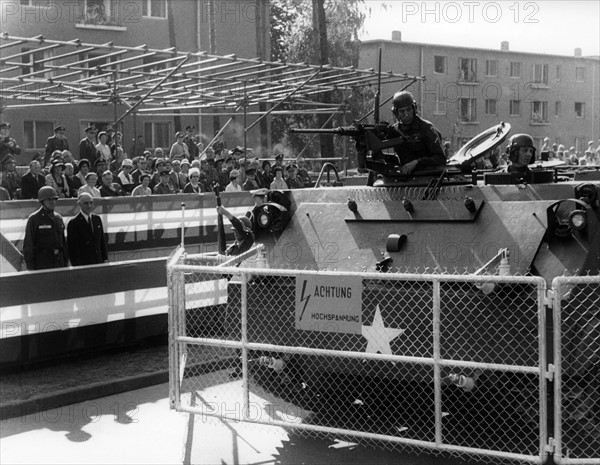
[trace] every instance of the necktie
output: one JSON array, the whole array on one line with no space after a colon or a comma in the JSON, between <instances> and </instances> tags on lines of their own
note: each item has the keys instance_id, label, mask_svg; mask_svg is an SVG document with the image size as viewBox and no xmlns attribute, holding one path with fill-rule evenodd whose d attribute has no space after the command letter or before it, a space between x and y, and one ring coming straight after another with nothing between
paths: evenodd
<instances>
[{"instance_id":1,"label":"necktie","mask_svg":"<svg viewBox=\"0 0 600 465\"><path fill-rule=\"evenodd\" d=\"M91 214L89 217L88 215L88 224L92 232L93 232L93 226L91 218Z\"/></svg>"}]
</instances>

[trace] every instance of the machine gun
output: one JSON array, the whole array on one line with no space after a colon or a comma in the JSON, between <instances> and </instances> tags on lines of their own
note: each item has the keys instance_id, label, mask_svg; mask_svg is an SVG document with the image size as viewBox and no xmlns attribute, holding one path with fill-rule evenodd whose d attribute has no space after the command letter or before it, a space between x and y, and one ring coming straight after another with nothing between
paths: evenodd
<instances>
[{"instance_id":1,"label":"machine gun","mask_svg":"<svg viewBox=\"0 0 600 465\"><path fill-rule=\"evenodd\" d=\"M291 128L290 133L325 134L334 134L342 136L351 137L356 141L356 146L358 154L358 167L362 169L369 169L385 176L398 177L400 172L400 161L396 154L391 155L382 153L384 149L395 147L404 143L407 139L405 135L396 127L392 132L388 123L383 122L373 124L362 124L356 123L350 126L340 127L328 129L317 129Z\"/></svg>"}]
</instances>

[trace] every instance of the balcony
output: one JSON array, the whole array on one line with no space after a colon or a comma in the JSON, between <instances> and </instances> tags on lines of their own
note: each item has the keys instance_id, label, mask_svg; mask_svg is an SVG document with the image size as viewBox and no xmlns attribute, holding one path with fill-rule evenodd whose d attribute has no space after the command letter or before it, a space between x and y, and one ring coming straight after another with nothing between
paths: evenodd
<instances>
[{"instance_id":1,"label":"balcony","mask_svg":"<svg viewBox=\"0 0 600 465\"><path fill-rule=\"evenodd\" d=\"M90 29L114 31L125 31L128 29L124 26L116 19L107 14L105 8L96 4L92 4L87 7L80 18L78 20L75 26L76 28L85 29Z\"/></svg>"}]
</instances>

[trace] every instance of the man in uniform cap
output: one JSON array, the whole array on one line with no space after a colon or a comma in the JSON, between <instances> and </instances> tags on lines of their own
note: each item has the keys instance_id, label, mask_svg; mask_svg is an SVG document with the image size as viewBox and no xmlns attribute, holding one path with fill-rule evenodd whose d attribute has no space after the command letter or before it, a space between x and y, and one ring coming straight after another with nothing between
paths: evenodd
<instances>
[{"instance_id":1,"label":"man in uniform cap","mask_svg":"<svg viewBox=\"0 0 600 465\"><path fill-rule=\"evenodd\" d=\"M188 158L193 160L199 156L200 151L196 141L194 137L194 133L195 127L193 126L188 126L184 129L186 130L186 134L183 140L183 142L187 145L189 154Z\"/></svg>"},{"instance_id":2,"label":"man in uniform cap","mask_svg":"<svg viewBox=\"0 0 600 465\"><path fill-rule=\"evenodd\" d=\"M284 155L280 153L280 154L275 155L275 165L283 167L283 163Z\"/></svg>"},{"instance_id":3,"label":"man in uniform cap","mask_svg":"<svg viewBox=\"0 0 600 465\"><path fill-rule=\"evenodd\" d=\"M293 163L289 163L286 167L286 172L285 181L289 189L297 189L303 187L297 178L296 172L297 166Z\"/></svg>"},{"instance_id":4,"label":"man in uniform cap","mask_svg":"<svg viewBox=\"0 0 600 465\"><path fill-rule=\"evenodd\" d=\"M90 164L95 166L95 163L98 158L98 152L97 152L95 139L96 133L96 128L92 126L88 126L85 130L86 137L81 140L79 144L79 159L87 159L90 163Z\"/></svg>"},{"instance_id":5,"label":"man in uniform cap","mask_svg":"<svg viewBox=\"0 0 600 465\"><path fill-rule=\"evenodd\" d=\"M14 156L8 153L2 160L0 170L2 173L2 178L0 185L8 191L11 199L18 199L19 197L21 186L21 177L16 170L16 162Z\"/></svg>"},{"instance_id":6,"label":"man in uniform cap","mask_svg":"<svg viewBox=\"0 0 600 465\"><path fill-rule=\"evenodd\" d=\"M153 194L161 195L168 194L173 194L174 192L172 188L169 183L170 172L167 168L163 168L159 173L160 177L159 183L154 186L153 190Z\"/></svg>"},{"instance_id":7,"label":"man in uniform cap","mask_svg":"<svg viewBox=\"0 0 600 465\"><path fill-rule=\"evenodd\" d=\"M11 126L9 122L0 123L0 160L2 160L9 154L13 156L19 155L21 152L21 150L14 139L10 137L10 132Z\"/></svg>"},{"instance_id":8,"label":"man in uniform cap","mask_svg":"<svg viewBox=\"0 0 600 465\"><path fill-rule=\"evenodd\" d=\"M80 212L69 221L67 228L67 238L69 258L73 266L79 266L97 264L108 262L108 257L105 236L101 217L97 215L93 214L94 206L94 198L87 191L79 194L77 203L80 208Z\"/></svg>"},{"instance_id":9,"label":"man in uniform cap","mask_svg":"<svg viewBox=\"0 0 600 465\"><path fill-rule=\"evenodd\" d=\"M38 210L30 215L27 221L23 246L24 259L28 270L37 270L64 267L68 265L67 245L65 237L65 227L62 217L54 212L58 195L52 186L44 186L38 192L38 201L42 204Z\"/></svg>"},{"instance_id":10,"label":"man in uniform cap","mask_svg":"<svg viewBox=\"0 0 600 465\"><path fill-rule=\"evenodd\" d=\"M65 134L66 130L66 126L61 125L54 127L54 135L49 137L46 142L45 149L45 153L44 157L43 166L47 166L50 161L51 156L54 151L58 150L60 151L69 150L69 146L68 141Z\"/></svg>"}]
</instances>

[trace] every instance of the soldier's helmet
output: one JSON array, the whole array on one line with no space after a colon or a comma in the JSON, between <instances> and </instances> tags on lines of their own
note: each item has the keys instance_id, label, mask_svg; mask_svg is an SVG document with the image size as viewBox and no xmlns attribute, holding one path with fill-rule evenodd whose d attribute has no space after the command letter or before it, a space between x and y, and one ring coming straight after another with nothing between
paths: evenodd
<instances>
[{"instance_id":1,"label":"soldier's helmet","mask_svg":"<svg viewBox=\"0 0 600 465\"><path fill-rule=\"evenodd\" d=\"M44 186L38 190L38 200L39 202L43 202L45 200L52 199L56 200L59 198L56 191L53 187L49 186Z\"/></svg>"},{"instance_id":2,"label":"soldier's helmet","mask_svg":"<svg viewBox=\"0 0 600 465\"><path fill-rule=\"evenodd\" d=\"M408 91L399 91L394 94L392 101L392 107L391 109L394 115L397 116L397 110L405 107L412 106L414 111L415 116L417 113L417 104L415 99L412 93Z\"/></svg>"},{"instance_id":3,"label":"soldier's helmet","mask_svg":"<svg viewBox=\"0 0 600 465\"><path fill-rule=\"evenodd\" d=\"M530 162L531 164L535 159L535 148L533 139L530 135L526 134L514 134L510 139L507 147L507 151L509 158L509 160L513 162L517 160L519 148L524 147L533 149L533 154L532 158Z\"/></svg>"}]
</instances>

